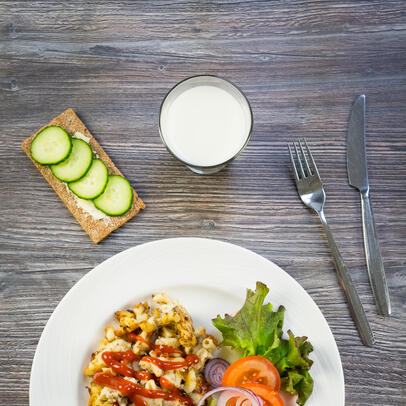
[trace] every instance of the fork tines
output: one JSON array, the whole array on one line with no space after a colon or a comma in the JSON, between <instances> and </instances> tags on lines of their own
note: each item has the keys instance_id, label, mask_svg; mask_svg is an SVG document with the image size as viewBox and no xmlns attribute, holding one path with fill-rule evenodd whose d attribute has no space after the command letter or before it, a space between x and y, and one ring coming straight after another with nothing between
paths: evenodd
<instances>
[{"instance_id":1,"label":"fork tines","mask_svg":"<svg viewBox=\"0 0 406 406\"><path fill-rule=\"evenodd\" d=\"M315 174L319 176L318 170L315 162L312 155L309 147L305 138L302 140L298 140L297 142L293 142L293 145L288 144L290 159L293 167L296 180L303 179L307 177ZM296 163L297 160L300 171L300 177L299 175ZM306 154L302 144L302 142L305 144L307 155ZM295 152L295 158L292 152L293 147ZM310 160L311 164L310 166L307 157L308 156ZM302 160L305 164L303 166Z\"/></svg>"}]
</instances>

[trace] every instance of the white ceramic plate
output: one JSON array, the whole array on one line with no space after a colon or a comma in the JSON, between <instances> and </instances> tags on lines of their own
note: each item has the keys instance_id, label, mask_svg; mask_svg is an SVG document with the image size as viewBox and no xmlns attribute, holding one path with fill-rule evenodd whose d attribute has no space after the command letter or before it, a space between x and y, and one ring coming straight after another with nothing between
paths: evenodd
<instances>
[{"instance_id":1,"label":"white ceramic plate","mask_svg":"<svg viewBox=\"0 0 406 406\"><path fill-rule=\"evenodd\" d=\"M41 336L33 361L30 384L30 406L87 406L88 397L82 372L97 344L103 337L105 327L112 321L114 311L127 308L157 292L164 291L176 298L188 309L196 326L204 326L212 334L215 330L210 320L218 314L231 313L241 308L245 298L246 288L254 289L257 280L267 284L270 289L269 299L275 307L282 304L286 307L284 330L289 328L297 335L307 335L315 349L310 357L315 361L311 371L315 382L314 391L306 406L344 406L344 378L337 346L327 323L317 306L301 286L285 272L276 265L255 253L234 245L214 240L194 238L177 238L157 241L134 247L112 257L99 265L81 279L63 298L51 316Z\"/></svg>"}]
</instances>

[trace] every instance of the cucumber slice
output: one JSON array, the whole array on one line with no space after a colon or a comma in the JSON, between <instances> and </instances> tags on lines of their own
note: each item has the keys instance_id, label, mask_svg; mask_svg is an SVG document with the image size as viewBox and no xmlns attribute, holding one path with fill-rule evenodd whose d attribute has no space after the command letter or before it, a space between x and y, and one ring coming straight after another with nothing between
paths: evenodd
<instances>
[{"instance_id":1,"label":"cucumber slice","mask_svg":"<svg viewBox=\"0 0 406 406\"><path fill-rule=\"evenodd\" d=\"M50 165L51 170L55 177L63 181L68 182L75 181L79 179L85 175L90 167L93 159L92 155L92 151L89 145L84 141L80 139L72 138L72 151L68 158L60 163L56 165Z\"/></svg>"},{"instance_id":2,"label":"cucumber slice","mask_svg":"<svg viewBox=\"0 0 406 406\"><path fill-rule=\"evenodd\" d=\"M36 135L31 144L30 149L31 157L37 162L43 165L56 164L66 159L72 151L72 144L71 139L67 132L62 128L58 126L51 126L45 128Z\"/></svg>"},{"instance_id":3,"label":"cucumber slice","mask_svg":"<svg viewBox=\"0 0 406 406\"><path fill-rule=\"evenodd\" d=\"M108 171L106 165L99 159L94 159L86 175L79 180L68 184L69 189L76 195L81 198L87 200L94 199L101 195L105 189L107 184L108 178Z\"/></svg>"},{"instance_id":4,"label":"cucumber slice","mask_svg":"<svg viewBox=\"0 0 406 406\"><path fill-rule=\"evenodd\" d=\"M106 188L102 195L97 198L93 201L95 206L104 213L111 216L118 216L127 212L131 208L133 197L133 191L129 182L121 176L117 175L109 175Z\"/></svg>"}]
</instances>

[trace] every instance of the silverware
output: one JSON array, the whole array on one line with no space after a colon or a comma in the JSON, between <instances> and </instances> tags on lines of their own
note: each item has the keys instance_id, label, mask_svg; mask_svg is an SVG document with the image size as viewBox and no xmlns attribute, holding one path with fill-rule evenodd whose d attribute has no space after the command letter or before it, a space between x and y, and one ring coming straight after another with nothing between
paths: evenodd
<instances>
[{"instance_id":1,"label":"silverware","mask_svg":"<svg viewBox=\"0 0 406 406\"><path fill-rule=\"evenodd\" d=\"M307 156L300 140L293 144L298 164L297 166L292 151L291 146L288 144L291 162L293 167L295 180L299 196L305 205L315 211L318 215L320 219L327 236L329 245L332 252L339 282L343 289L348 301L351 313L359 332L362 342L367 346L372 346L374 343L374 337L361 302L350 275L345 265L326 220L323 209L325 204L326 196L317 167L306 141L304 140ZM310 159L310 165L307 157Z\"/></svg>"},{"instance_id":2,"label":"silverware","mask_svg":"<svg viewBox=\"0 0 406 406\"><path fill-rule=\"evenodd\" d=\"M365 144L365 129L364 125L365 113L365 95L359 95L354 103L350 115L347 142L347 168L349 184L360 191L361 199L361 207L364 245L366 256L368 275L376 305L378 313L385 316L389 315L391 311L390 301L383 263L378 242L372 208L369 196L369 184L368 177Z\"/></svg>"}]
</instances>

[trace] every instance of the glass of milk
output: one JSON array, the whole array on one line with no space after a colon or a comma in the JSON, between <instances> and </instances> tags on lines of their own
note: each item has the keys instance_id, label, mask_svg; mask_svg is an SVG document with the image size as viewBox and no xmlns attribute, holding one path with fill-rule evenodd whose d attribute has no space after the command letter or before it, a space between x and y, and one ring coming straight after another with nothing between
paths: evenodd
<instances>
[{"instance_id":1,"label":"glass of milk","mask_svg":"<svg viewBox=\"0 0 406 406\"><path fill-rule=\"evenodd\" d=\"M249 141L253 125L253 117L251 108L245 95L233 83L219 77L210 75L199 75L184 80L171 89L162 102L160 110L159 129L162 140L169 152L193 171L199 174L209 174L217 172L240 154Z\"/></svg>"}]
</instances>

